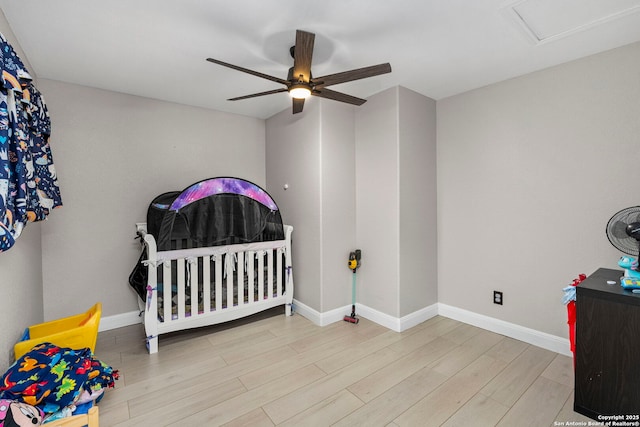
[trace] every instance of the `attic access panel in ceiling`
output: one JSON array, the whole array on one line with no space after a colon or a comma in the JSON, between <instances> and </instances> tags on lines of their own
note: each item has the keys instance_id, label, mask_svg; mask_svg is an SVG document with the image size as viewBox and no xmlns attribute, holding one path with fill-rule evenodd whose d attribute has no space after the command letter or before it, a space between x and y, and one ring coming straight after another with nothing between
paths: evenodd
<instances>
[{"instance_id":1,"label":"attic access panel in ceiling","mask_svg":"<svg viewBox=\"0 0 640 427\"><path fill-rule=\"evenodd\" d=\"M614 21L630 14L640 12L640 0L521 0L511 4L507 8L515 22L524 29L536 44L544 43L582 31L597 26L606 24L615 25Z\"/></svg>"}]
</instances>

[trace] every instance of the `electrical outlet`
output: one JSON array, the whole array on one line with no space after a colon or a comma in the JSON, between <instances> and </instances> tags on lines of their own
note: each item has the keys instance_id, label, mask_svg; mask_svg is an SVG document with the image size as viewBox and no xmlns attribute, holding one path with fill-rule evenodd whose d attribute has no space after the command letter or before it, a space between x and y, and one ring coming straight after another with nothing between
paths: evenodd
<instances>
[{"instance_id":1,"label":"electrical outlet","mask_svg":"<svg viewBox=\"0 0 640 427\"><path fill-rule=\"evenodd\" d=\"M493 300L494 304L503 305L503 293L500 291L493 291Z\"/></svg>"}]
</instances>

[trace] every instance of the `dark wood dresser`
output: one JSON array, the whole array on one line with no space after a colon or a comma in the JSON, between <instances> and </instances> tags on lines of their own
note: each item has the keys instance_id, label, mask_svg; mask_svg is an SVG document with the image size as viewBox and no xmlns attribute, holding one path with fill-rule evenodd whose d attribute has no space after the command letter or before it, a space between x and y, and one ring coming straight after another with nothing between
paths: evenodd
<instances>
[{"instance_id":1,"label":"dark wood dresser","mask_svg":"<svg viewBox=\"0 0 640 427\"><path fill-rule=\"evenodd\" d=\"M606 421L602 416L619 416L618 421L640 422L640 350L640 293L634 293L621 287L619 281L624 271L600 268L578 285L576 292L576 337L575 390L574 411L600 421ZM613 280L616 284L607 284Z\"/></svg>"}]
</instances>

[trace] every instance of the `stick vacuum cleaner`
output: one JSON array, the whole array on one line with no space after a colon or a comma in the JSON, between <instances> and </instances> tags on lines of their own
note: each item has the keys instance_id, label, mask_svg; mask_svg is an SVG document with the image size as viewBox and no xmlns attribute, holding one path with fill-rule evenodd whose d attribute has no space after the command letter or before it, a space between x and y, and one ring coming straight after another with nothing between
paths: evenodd
<instances>
[{"instance_id":1,"label":"stick vacuum cleaner","mask_svg":"<svg viewBox=\"0 0 640 427\"><path fill-rule=\"evenodd\" d=\"M352 271L352 310L351 314L344 317L343 319L344 321L356 324L359 322L359 318L356 317L355 309L356 297L356 270L360 267L361 251L358 249L350 253L349 258L348 266Z\"/></svg>"}]
</instances>

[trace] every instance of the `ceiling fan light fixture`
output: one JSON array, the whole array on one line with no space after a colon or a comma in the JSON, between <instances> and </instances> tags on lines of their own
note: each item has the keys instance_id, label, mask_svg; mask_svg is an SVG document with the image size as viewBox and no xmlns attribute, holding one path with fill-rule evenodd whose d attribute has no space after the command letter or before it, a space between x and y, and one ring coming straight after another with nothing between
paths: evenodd
<instances>
[{"instance_id":1,"label":"ceiling fan light fixture","mask_svg":"<svg viewBox=\"0 0 640 427\"><path fill-rule=\"evenodd\" d=\"M292 98L301 99L306 99L310 97L311 95L311 91L309 87L305 85L299 84L295 85L294 85L289 88L289 94Z\"/></svg>"}]
</instances>

